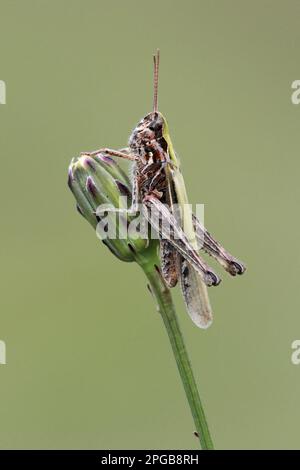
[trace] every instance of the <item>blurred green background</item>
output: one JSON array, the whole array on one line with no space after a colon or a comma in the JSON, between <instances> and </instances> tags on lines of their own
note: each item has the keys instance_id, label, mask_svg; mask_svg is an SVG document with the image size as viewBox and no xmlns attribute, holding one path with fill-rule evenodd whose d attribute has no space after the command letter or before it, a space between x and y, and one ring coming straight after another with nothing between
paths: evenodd
<instances>
[{"instance_id":1,"label":"blurred green background","mask_svg":"<svg viewBox=\"0 0 300 470\"><path fill-rule=\"evenodd\" d=\"M180 156L191 202L204 202L206 225L228 249L247 263L247 275L234 280L222 272L223 282L218 289L210 289L215 316L214 324L207 332L196 329L186 314L178 291L175 295L177 308L217 449L300 448L299 423L300 366L291 365L291 342L300 337L299 259L299 145L300 107L291 104L291 81L299 79L300 1L210 1L182 1L25 0L0 0L0 78L7 84L7 105L0 105L1 209L1 253L0 338L7 343L7 365L0 365L0 448L136 449L198 448L194 427L163 326L147 289L143 274L136 265L118 262L97 239L91 227L77 215L65 178L70 159L83 150L107 146L117 148L126 145L130 131L152 105L152 54L158 46L161 50L160 109L167 116L174 144Z\"/></svg>"}]
</instances>

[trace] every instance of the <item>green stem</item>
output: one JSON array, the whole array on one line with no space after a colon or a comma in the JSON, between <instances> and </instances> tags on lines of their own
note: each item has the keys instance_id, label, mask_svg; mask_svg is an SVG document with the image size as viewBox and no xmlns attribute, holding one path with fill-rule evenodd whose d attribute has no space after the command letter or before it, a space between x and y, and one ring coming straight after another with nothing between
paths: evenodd
<instances>
[{"instance_id":1,"label":"green stem","mask_svg":"<svg viewBox=\"0 0 300 470\"><path fill-rule=\"evenodd\" d=\"M143 263L139 263L143 269L150 283L151 290L157 301L160 313L167 331L177 365L193 417L197 433L199 437L201 448L205 450L213 449L213 445L205 415L193 373L191 365L177 318L170 291L164 282L159 271L153 263L153 257L151 262Z\"/></svg>"}]
</instances>

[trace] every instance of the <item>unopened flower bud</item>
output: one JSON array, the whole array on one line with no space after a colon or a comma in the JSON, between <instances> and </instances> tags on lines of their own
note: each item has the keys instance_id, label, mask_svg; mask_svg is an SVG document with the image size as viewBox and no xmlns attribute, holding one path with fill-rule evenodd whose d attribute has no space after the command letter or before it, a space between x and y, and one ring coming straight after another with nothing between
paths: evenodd
<instances>
[{"instance_id":1,"label":"unopened flower bud","mask_svg":"<svg viewBox=\"0 0 300 470\"><path fill-rule=\"evenodd\" d=\"M78 212L97 230L97 234L114 254L120 259L124 261L133 261L137 259L148 246L148 241L147 236L132 236L128 234L128 230L132 217L128 217L127 210L131 204L131 197L130 182L126 174L112 158L103 154L95 155L84 155L74 158L69 167L68 184L76 200ZM113 209L118 209L121 211L117 212Z\"/></svg>"}]
</instances>

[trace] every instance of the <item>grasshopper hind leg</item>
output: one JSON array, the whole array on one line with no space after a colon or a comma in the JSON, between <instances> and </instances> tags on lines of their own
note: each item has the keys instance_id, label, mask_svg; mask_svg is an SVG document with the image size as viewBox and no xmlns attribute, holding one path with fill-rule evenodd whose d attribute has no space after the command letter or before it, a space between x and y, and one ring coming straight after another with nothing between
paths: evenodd
<instances>
[{"instance_id":1,"label":"grasshopper hind leg","mask_svg":"<svg viewBox=\"0 0 300 470\"><path fill-rule=\"evenodd\" d=\"M160 239L168 241L176 251L182 255L194 268L200 275L204 283L208 286L217 286L221 280L207 265L199 256L190 244L186 235L169 209L158 199L152 195L147 195L143 200L143 213L150 224L159 235Z\"/></svg>"},{"instance_id":2,"label":"grasshopper hind leg","mask_svg":"<svg viewBox=\"0 0 300 470\"><path fill-rule=\"evenodd\" d=\"M200 222L194 214L193 217L193 222L196 235L198 243L204 251L215 259L227 272L233 276L241 275L245 272L246 268L244 264L236 258L231 255L219 242L215 240L212 236Z\"/></svg>"}]
</instances>

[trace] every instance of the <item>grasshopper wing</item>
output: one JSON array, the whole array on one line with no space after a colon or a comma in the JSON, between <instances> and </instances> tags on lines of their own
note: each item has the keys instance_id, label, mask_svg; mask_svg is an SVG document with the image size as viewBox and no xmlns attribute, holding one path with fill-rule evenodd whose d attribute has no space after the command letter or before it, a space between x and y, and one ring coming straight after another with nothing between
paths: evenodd
<instances>
[{"instance_id":1,"label":"grasshopper wing","mask_svg":"<svg viewBox=\"0 0 300 470\"><path fill-rule=\"evenodd\" d=\"M194 323L200 328L205 329L211 325L213 320L213 315L206 285L194 268L187 260L180 256L179 265L179 274L182 293L189 315ZM180 170L180 164L174 150L169 133L167 124L165 121L164 132L164 137L168 145L168 152L172 166L166 170L167 176L169 183L172 203L178 204L181 209L180 214L173 210L174 214L181 226L186 228L191 242L196 250L198 247L193 225L192 213L188 204L188 199L183 177Z\"/></svg>"},{"instance_id":2,"label":"grasshopper wing","mask_svg":"<svg viewBox=\"0 0 300 470\"><path fill-rule=\"evenodd\" d=\"M207 288L191 264L181 257L180 264L180 282L183 296L189 315L194 323L200 328L205 329L209 327L213 320L212 311L209 300Z\"/></svg>"},{"instance_id":3,"label":"grasshopper wing","mask_svg":"<svg viewBox=\"0 0 300 470\"><path fill-rule=\"evenodd\" d=\"M178 281L180 268L180 260L181 258L177 250L166 240L160 240L160 255L162 274L169 288L176 286ZM174 190L170 176L170 170L167 165L164 170L167 183L166 201L172 211L173 201L175 194Z\"/></svg>"},{"instance_id":4,"label":"grasshopper wing","mask_svg":"<svg viewBox=\"0 0 300 470\"><path fill-rule=\"evenodd\" d=\"M208 294L207 287L191 264L185 260L182 256L180 256L179 263L179 276L182 293L187 309L189 316L198 328L207 329L212 324L213 316ZM168 176L169 183L173 188L172 192L173 196L172 199L173 203L179 199L177 195L176 187L169 175ZM179 194L181 190L185 191L185 187L178 187ZM187 198L186 191L184 196L179 195L182 199ZM177 186L181 178L177 175ZM181 214L177 213L176 217L179 219Z\"/></svg>"}]
</instances>

